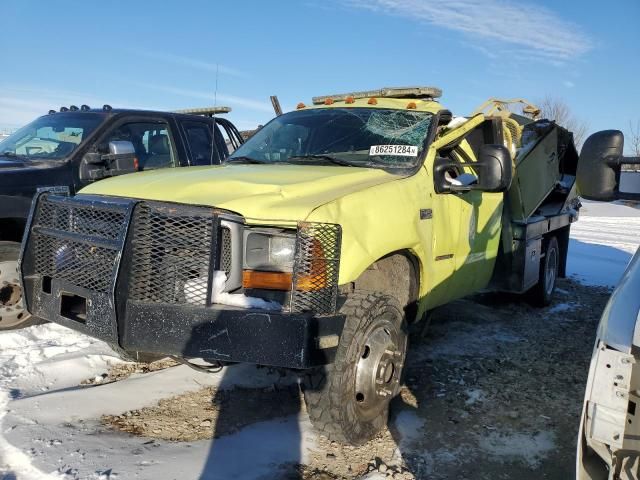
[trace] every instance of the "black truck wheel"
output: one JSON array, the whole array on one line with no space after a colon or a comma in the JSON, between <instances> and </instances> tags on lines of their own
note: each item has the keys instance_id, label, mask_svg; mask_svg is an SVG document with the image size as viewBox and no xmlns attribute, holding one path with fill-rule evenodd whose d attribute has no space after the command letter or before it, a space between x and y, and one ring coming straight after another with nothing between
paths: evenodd
<instances>
[{"instance_id":1,"label":"black truck wheel","mask_svg":"<svg viewBox=\"0 0 640 480\"><path fill-rule=\"evenodd\" d=\"M552 236L544 242L544 250L545 256L540 265L540 269L539 280L536 286L531 289L529 293L529 297L533 305L541 307L547 306L551 303L556 284L556 280L558 276L560 257L560 251L556 237Z\"/></svg>"},{"instance_id":2,"label":"black truck wheel","mask_svg":"<svg viewBox=\"0 0 640 480\"><path fill-rule=\"evenodd\" d=\"M39 322L28 313L25 308L23 299L21 283L19 279L18 264L18 260L20 253L20 243L14 242L0 241L0 331L22 328Z\"/></svg>"},{"instance_id":3,"label":"black truck wheel","mask_svg":"<svg viewBox=\"0 0 640 480\"><path fill-rule=\"evenodd\" d=\"M341 311L347 316L334 363L316 371L306 377L303 385L305 401L310 419L315 428L332 440L353 445L360 445L371 439L386 425L390 400L399 392L401 376L407 349L407 330L403 311L396 299L388 295L357 292L349 296Z\"/></svg>"}]
</instances>

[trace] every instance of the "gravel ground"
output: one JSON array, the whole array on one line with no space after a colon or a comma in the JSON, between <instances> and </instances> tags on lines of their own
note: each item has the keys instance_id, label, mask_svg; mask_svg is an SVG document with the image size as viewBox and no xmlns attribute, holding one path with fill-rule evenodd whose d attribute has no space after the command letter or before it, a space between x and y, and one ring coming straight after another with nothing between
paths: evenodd
<instances>
[{"instance_id":1,"label":"gravel ground","mask_svg":"<svg viewBox=\"0 0 640 480\"><path fill-rule=\"evenodd\" d=\"M435 312L428 332L413 332L402 392L393 402L389 429L362 447L343 446L320 437L307 465L274 465L274 478L334 479L338 478L455 479L569 479L573 475L575 445L584 389L597 323L610 292L607 288L585 286L569 280L559 280L555 304L543 309L533 308L517 297L491 294L480 295L445 306ZM280 381L268 388L220 390L209 387L162 401L156 406L101 418L106 427L145 437L184 442L227 435L258 421L288 416L304 410L294 377L283 373ZM118 380L142 367L119 366L104 380Z\"/></svg>"}]
</instances>

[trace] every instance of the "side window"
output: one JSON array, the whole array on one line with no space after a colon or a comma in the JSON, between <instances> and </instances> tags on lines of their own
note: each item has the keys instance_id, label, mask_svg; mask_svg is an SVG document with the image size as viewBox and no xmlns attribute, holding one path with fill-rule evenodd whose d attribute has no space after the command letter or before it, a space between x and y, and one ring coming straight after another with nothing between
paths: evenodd
<instances>
[{"instance_id":1,"label":"side window","mask_svg":"<svg viewBox=\"0 0 640 480\"><path fill-rule=\"evenodd\" d=\"M172 143L167 124L163 122L133 122L120 125L114 130L108 133L102 143L107 143L113 140L120 140L129 141L133 144L140 166L140 170L147 170L161 168L172 167L176 165L175 157L173 151Z\"/></svg>"},{"instance_id":2,"label":"side window","mask_svg":"<svg viewBox=\"0 0 640 480\"><path fill-rule=\"evenodd\" d=\"M469 132L459 141L453 146L438 152L438 157L442 159L440 163L449 165L447 168L437 168L436 189L439 194L447 189L443 185L460 186L470 186L477 182L478 177L478 173L474 167L468 165L477 161L480 149L484 144L490 144L495 142L495 136L494 124L492 120L488 120L483 122Z\"/></svg>"},{"instance_id":3,"label":"side window","mask_svg":"<svg viewBox=\"0 0 640 480\"><path fill-rule=\"evenodd\" d=\"M212 142L211 135L211 124L207 123L191 121L187 121L182 123L187 139L189 149L191 153L191 165L205 165L218 164L228 156L228 150L223 137L217 126L215 128L215 142Z\"/></svg>"}]
</instances>

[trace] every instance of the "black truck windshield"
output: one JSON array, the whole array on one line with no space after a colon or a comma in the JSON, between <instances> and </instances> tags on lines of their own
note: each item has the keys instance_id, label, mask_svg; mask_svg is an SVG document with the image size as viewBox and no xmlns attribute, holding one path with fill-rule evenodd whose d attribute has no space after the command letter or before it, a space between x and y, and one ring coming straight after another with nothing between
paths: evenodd
<instances>
[{"instance_id":1,"label":"black truck windshield","mask_svg":"<svg viewBox=\"0 0 640 480\"><path fill-rule=\"evenodd\" d=\"M277 117L267 124L237 150L226 162L233 163L271 163L332 164L361 167L388 168L409 168L415 166L423 149L433 115L426 112L371 108L320 108L316 109L294 111Z\"/></svg>"},{"instance_id":2,"label":"black truck windshield","mask_svg":"<svg viewBox=\"0 0 640 480\"><path fill-rule=\"evenodd\" d=\"M0 142L0 156L40 159L61 159L70 155L86 137L90 135L104 120L104 115L88 112L81 113L64 113L52 114L38 118Z\"/></svg>"}]
</instances>

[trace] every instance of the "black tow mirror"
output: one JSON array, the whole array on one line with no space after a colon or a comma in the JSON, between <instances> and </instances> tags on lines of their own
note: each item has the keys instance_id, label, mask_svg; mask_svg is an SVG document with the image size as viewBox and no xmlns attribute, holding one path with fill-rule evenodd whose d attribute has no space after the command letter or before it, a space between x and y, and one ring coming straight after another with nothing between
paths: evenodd
<instances>
[{"instance_id":1,"label":"black tow mirror","mask_svg":"<svg viewBox=\"0 0 640 480\"><path fill-rule=\"evenodd\" d=\"M590 200L607 201L619 199L640 200L640 192L620 192L620 181L623 165L640 165L640 157L623 157L624 143L624 137L621 131L615 130L605 130L593 134L585 142L580 154L577 171L577 183L578 193L583 197Z\"/></svg>"},{"instance_id":2,"label":"black tow mirror","mask_svg":"<svg viewBox=\"0 0 640 480\"><path fill-rule=\"evenodd\" d=\"M79 171L80 179L84 181L95 181L106 177L130 173L132 173L138 170L138 161L133 144L129 141L111 141L108 145L108 153L92 152L86 154L82 159Z\"/></svg>"},{"instance_id":3,"label":"black tow mirror","mask_svg":"<svg viewBox=\"0 0 640 480\"><path fill-rule=\"evenodd\" d=\"M434 165L434 176L437 193L460 192L475 190L490 192L504 192L510 188L513 176L511 155L508 149L502 145L483 145L480 149L477 162L459 162L453 161L449 158L437 158ZM463 167L471 167L475 173L475 177L468 174L459 175Z\"/></svg>"}]
</instances>

